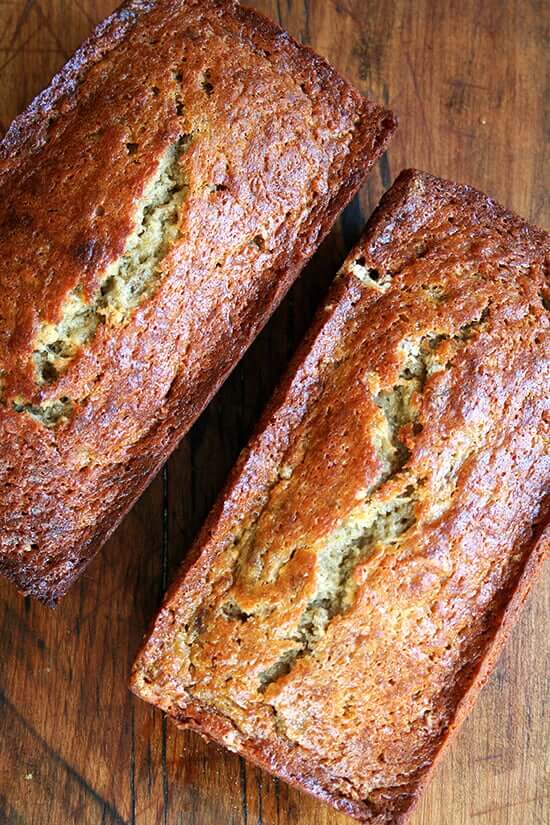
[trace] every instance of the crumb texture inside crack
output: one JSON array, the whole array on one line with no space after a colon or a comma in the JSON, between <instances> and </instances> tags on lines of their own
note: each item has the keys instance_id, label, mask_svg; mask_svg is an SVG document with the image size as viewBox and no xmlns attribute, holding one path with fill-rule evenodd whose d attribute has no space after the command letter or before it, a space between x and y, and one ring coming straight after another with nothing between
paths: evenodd
<instances>
[{"instance_id":1,"label":"crumb texture inside crack","mask_svg":"<svg viewBox=\"0 0 550 825\"><path fill-rule=\"evenodd\" d=\"M124 324L138 305L153 292L162 273L161 264L177 237L179 211L187 189L182 173L181 157L189 143L190 136L184 136L172 145L161 159L156 172L148 183L137 205L133 231L128 238L123 255L106 269L100 287L90 301L86 299L80 286L71 291L63 307L61 319L55 324L43 323L38 330L33 356L38 384L48 384L59 378L84 346L92 340L99 326L105 324L113 326ZM73 403L67 398L40 404L32 404L17 398L13 405L16 411L28 413L49 428L71 416Z\"/></svg>"},{"instance_id":2,"label":"crumb texture inside crack","mask_svg":"<svg viewBox=\"0 0 550 825\"><path fill-rule=\"evenodd\" d=\"M156 173L147 185L137 207L133 233L129 236L123 256L106 270L100 287L90 303L84 299L81 288L77 287L69 296L64 307L62 318L57 324L43 324L38 333L34 355L39 381L46 382L58 376L77 353L93 336L99 324L106 323L116 324L124 323L133 309L152 292L160 272L160 264L177 236L179 209L185 195L186 186L182 176L180 159L188 140L181 138L162 158Z\"/></svg>"}]
</instances>

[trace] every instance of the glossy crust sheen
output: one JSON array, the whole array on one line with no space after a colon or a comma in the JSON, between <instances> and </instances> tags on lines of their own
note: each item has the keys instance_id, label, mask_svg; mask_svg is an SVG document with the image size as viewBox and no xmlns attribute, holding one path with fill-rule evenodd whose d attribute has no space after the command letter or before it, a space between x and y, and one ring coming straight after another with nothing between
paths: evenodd
<instances>
[{"instance_id":1,"label":"glossy crust sheen","mask_svg":"<svg viewBox=\"0 0 550 825\"><path fill-rule=\"evenodd\" d=\"M410 170L400 176L369 223L363 239L348 260L327 301L199 537L185 570L173 585L133 669L132 690L170 714L179 725L199 731L367 824L405 823L450 735L457 729L488 676L548 548L550 458L548 446L549 399L548 234L525 223L474 190ZM315 634L312 607L319 613L319 575L342 524L355 520L365 500L380 513L378 534L363 530L362 540L372 542L347 572L348 602L333 600L327 624ZM388 470L379 438L386 399L408 398L408 419L393 426L394 462ZM399 503L401 517L387 541L380 532ZM407 357L417 342L418 371ZM402 390L409 381L417 388L408 397Z\"/></svg>"},{"instance_id":2,"label":"glossy crust sheen","mask_svg":"<svg viewBox=\"0 0 550 825\"><path fill-rule=\"evenodd\" d=\"M375 161L396 126L392 115L359 95L323 60L261 16L228 0L131 0L99 27L50 85L13 124L0 146L0 571L25 592L53 604L93 556L187 430L256 335ZM67 296L76 288L85 301L94 300L107 267L120 259L133 226L137 205L165 153L180 141L185 146L178 167L186 192L179 214L179 236L163 257L155 290L141 301L124 323L104 323L58 376L40 381L33 356L40 325L59 323ZM48 428L27 411L60 399L70 399L73 413Z\"/></svg>"}]
</instances>

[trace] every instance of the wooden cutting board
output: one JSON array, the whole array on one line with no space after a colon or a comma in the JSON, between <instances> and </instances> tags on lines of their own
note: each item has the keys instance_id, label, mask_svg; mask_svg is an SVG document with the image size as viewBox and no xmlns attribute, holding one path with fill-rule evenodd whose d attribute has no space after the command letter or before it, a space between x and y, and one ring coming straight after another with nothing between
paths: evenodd
<instances>
[{"instance_id":1,"label":"wooden cutting board","mask_svg":"<svg viewBox=\"0 0 550 825\"><path fill-rule=\"evenodd\" d=\"M399 113L402 128L370 179L263 334L102 553L55 612L19 598L10 585L0 584L0 825L342 825L350 821L193 735L177 732L160 714L130 696L125 686L133 655L171 575L189 545L329 281L381 194L403 167L412 165L477 185L529 219L548 226L550 219L544 176L544 119L545 3L535 0L258 0L253 4L327 57L362 90ZM546 825L550 820L549 756L550 720L545 714L549 680L548 616L550 583L548 575L537 586L492 679L439 770L415 818L414 825ZM96 23L116 6L114 0L0 0L0 131L45 84Z\"/></svg>"}]
</instances>

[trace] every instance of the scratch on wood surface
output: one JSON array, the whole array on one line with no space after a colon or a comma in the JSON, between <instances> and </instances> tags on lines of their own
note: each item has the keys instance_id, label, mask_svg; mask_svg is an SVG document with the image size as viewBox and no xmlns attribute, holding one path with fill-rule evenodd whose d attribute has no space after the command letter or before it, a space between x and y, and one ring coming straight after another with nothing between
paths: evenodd
<instances>
[{"instance_id":1,"label":"scratch on wood surface","mask_svg":"<svg viewBox=\"0 0 550 825\"><path fill-rule=\"evenodd\" d=\"M246 764L243 758L239 756L240 768L240 778L241 800L241 804L243 819L243 825L248 825L248 811L247 788Z\"/></svg>"},{"instance_id":2,"label":"scratch on wood surface","mask_svg":"<svg viewBox=\"0 0 550 825\"><path fill-rule=\"evenodd\" d=\"M410 72L415 96L418 103L419 110L429 143L430 151L433 151L433 140L430 122L426 112L424 99L419 86L415 69L409 52L407 51L405 55L406 62Z\"/></svg>"},{"instance_id":3,"label":"scratch on wood surface","mask_svg":"<svg viewBox=\"0 0 550 825\"><path fill-rule=\"evenodd\" d=\"M74 0L74 3L77 8L83 15L89 23L91 27L95 26L97 21L93 18L82 4L80 0Z\"/></svg>"},{"instance_id":4,"label":"scratch on wood surface","mask_svg":"<svg viewBox=\"0 0 550 825\"><path fill-rule=\"evenodd\" d=\"M56 44L60 52L66 60L69 58L69 53L65 48L62 42L58 36L56 30L52 27L51 22L43 10L39 0L34 0L36 12L38 14L41 23L50 35Z\"/></svg>"},{"instance_id":5,"label":"scratch on wood surface","mask_svg":"<svg viewBox=\"0 0 550 825\"><path fill-rule=\"evenodd\" d=\"M264 825L263 816L263 784L262 777L263 775L260 770L256 767L255 772L256 786L258 798L258 814L257 821L256 825Z\"/></svg>"},{"instance_id":6,"label":"scratch on wood surface","mask_svg":"<svg viewBox=\"0 0 550 825\"><path fill-rule=\"evenodd\" d=\"M30 34L22 44L14 51L9 51L9 56L0 66L0 75L4 70L4 69L18 57L19 57L20 52L24 51L26 46L39 31L39 29L36 29Z\"/></svg>"},{"instance_id":7,"label":"scratch on wood surface","mask_svg":"<svg viewBox=\"0 0 550 825\"><path fill-rule=\"evenodd\" d=\"M489 86L460 78L456 78L451 80L446 81L446 84L453 86L460 85L466 88L470 88L482 90L489 91Z\"/></svg>"},{"instance_id":8,"label":"scratch on wood surface","mask_svg":"<svg viewBox=\"0 0 550 825\"><path fill-rule=\"evenodd\" d=\"M7 712L40 746L51 759L65 771L69 778L75 782L93 801L105 810L117 825L128 825L113 805L103 798L100 793L93 788L80 773L65 760L38 732L9 700L2 689L0 689L0 714ZM2 725L3 730L8 729L8 724Z\"/></svg>"},{"instance_id":9,"label":"scratch on wood surface","mask_svg":"<svg viewBox=\"0 0 550 825\"><path fill-rule=\"evenodd\" d=\"M3 794L0 794L0 822L4 825L25 825L25 822L23 818L13 807Z\"/></svg>"},{"instance_id":10,"label":"scratch on wood surface","mask_svg":"<svg viewBox=\"0 0 550 825\"><path fill-rule=\"evenodd\" d=\"M15 24L11 39L9 44L12 49L22 30L22 29L26 23L35 4L36 0L26 0L25 4Z\"/></svg>"},{"instance_id":11,"label":"scratch on wood surface","mask_svg":"<svg viewBox=\"0 0 550 825\"><path fill-rule=\"evenodd\" d=\"M34 47L25 50L25 55L48 54L59 54L59 50L56 48L48 48ZM10 55L14 53L12 48L0 48L0 54L10 54ZM38 33L37 29L34 34Z\"/></svg>"},{"instance_id":12,"label":"scratch on wood surface","mask_svg":"<svg viewBox=\"0 0 550 825\"><path fill-rule=\"evenodd\" d=\"M15 633L19 632L25 640L25 644L31 644L37 647L41 654L46 654L51 655L51 652L46 645L43 639L37 637L34 630L21 615L17 610L8 603L3 604L3 621L1 625L1 631L7 635L13 641Z\"/></svg>"},{"instance_id":13,"label":"scratch on wood surface","mask_svg":"<svg viewBox=\"0 0 550 825\"><path fill-rule=\"evenodd\" d=\"M111 588L107 589L101 588L101 598L91 598L87 601L90 605L89 609L83 610L82 615L76 615L74 621L70 627L71 631L80 632L86 623L100 615L100 608L106 605L112 605L114 602L114 597L126 588L127 584L124 580L120 580ZM89 569L84 571L81 577L81 581L91 584L93 586L96 582L95 576ZM89 588L91 595L97 588L97 584L94 589Z\"/></svg>"},{"instance_id":14,"label":"scratch on wood surface","mask_svg":"<svg viewBox=\"0 0 550 825\"><path fill-rule=\"evenodd\" d=\"M311 0L303 0L304 6L304 29L302 39L304 43L309 44L311 43Z\"/></svg>"},{"instance_id":15,"label":"scratch on wood surface","mask_svg":"<svg viewBox=\"0 0 550 825\"><path fill-rule=\"evenodd\" d=\"M501 759L504 755L505 756L504 752L499 752L487 755L478 757L475 761L482 762L484 762L493 761L497 759Z\"/></svg>"},{"instance_id":16,"label":"scratch on wood surface","mask_svg":"<svg viewBox=\"0 0 550 825\"><path fill-rule=\"evenodd\" d=\"M130 825L136 825L136 784L135 780L136 768L136 753L135 730L135 707L132 703L131 714L131 721L130 725L131 733L130 773Z\"/></svg>"},{"instance_id":17,"label":"scratch on wood surface","mask_svg":"<svg viewBox=\"0 0 550 825\"><path fill-rule=\"evenodd\" d=\"M381 157L378 163L378 166L380 173L381 182L384 189L388 189L391 185L392 179L388 154L386 151Z\"/></svg>"},{"instance_id":18,"label":"scratch on wood surface","mask_svg":"<svg viewBox=\"0 0 550 825\"><path fill-rule=\"evenodd\" d=\"M280 795L280 781L276 776L274 779L274 788L276 804L277 820L280 816L280 802L281 804Z\"/></svg>"},{"instance_id":19,"label":"scratch on wood surface","mask_svg":"<svg viewBox=\"0 0 550 825\"><path fill-rule=\"evenodd\" d=\"M361 22L360 17L357 13L354 7L352 0L332 0L335 10L338 14L343 15L347 15L355 22Z\"/></svg>"},{"instance_id":20,"label":"scratch on wood surface","mask_svg":"<svg viewBox=\"0 0 550 825\"><path fill-rule=\"evenodd\" d=\"M514 801L516 802L511 801L500 805L494 805L471 814L472 817L476 817L481 816L515 807L523 806L550 798L550 794L546 794L548 795L536 796L524 800Z\"/></svg>"},{"instance_id":21,"label":"scratch on wood surface","mask_svg":"<svg viewBox=\"0 0 550 825\"><path fill-rule=\"evenodd\" d=\"M29 615L26 610L24 616L5 601L3 607L4 613L1 628L3 637L10 640L12 656L17 660L19 670L28 670L34 678L43 678L43 674L53 672L55 679L61 676L68 684L71 678L70 669L65 663L63 656L58 646L48 645L37 633L27 620ZM25 658L21 656L21 650L17 642L17 634L20 634L20 639ZM69 625L61 620L60 627L69 632ZM38 662L36 657L38 651Z\"/></svg>"},{"instance_id":22,"label":"scratch on wood surface","mask_svg":"<svg viewBox=\"0 0 550 825\"><path fill-rule=\"evenodd\" d=\"M365 32L362 32L359 42L354 49L354 55L358 58L359 64L359 76L362 81L372 81L380 76L380 69L383 53L383 46Z\"/></svg>"},{"instance_id":23,"label":"scratch on wood surface","mask_svg":"<svg viewBox=\"0 0 550 825\"><path fill-rule=\"evenodd\" d=\"M450 124L448 124L443 127L447 133L451 133L470 140L477 138L478 136L476 132L471 130L464 130L458 129Z\"/></svg>"}]
</instances>

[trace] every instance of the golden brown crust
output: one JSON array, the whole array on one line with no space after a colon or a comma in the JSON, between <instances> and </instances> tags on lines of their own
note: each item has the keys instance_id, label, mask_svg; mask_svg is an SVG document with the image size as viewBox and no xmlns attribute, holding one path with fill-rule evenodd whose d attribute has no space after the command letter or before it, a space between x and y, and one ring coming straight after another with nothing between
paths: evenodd
<instances>
[{"instance_id":1,"label":"golden brown crust","mask_svg":"<svg viewBox=\"0 0 550 825\"><path fill-rule=\"evenodd\" d=\"M0 251L4 266L0 271L0 442L0 572L12 578L21 590L51 603L60 596L99 548L187 430L255 336L356 189L396 127L392 115L357 95L324 60L300 45L259 14L226 0L131 0L100 26L51 84L13 124L0 147ZM158 244L154 288L123 317L105 309L109 269L126 256L138 204L144 201L143 222L154 211L145 196L162 158L178 150L166 184L166 201L179 198L177 240ZM77 352L67 353L52 333L66 318L68 297L77 297L77 321L91 323L84 310L96 302L95 326ZM40 356L47 366L38 372Z\"/></svg>"},{"instance_id":2,"label":"golden brown crust","mask_svg":"<svg viewBox=\"0 0 550 825\"><path fill-rule=\"evenodd\" d=\"M548 447L549 398L548 234L526 224L477 191L410 170L400 176L367 226L364 238L349 258L328 299L200 535L185 569L172 588L133 669L132 688L138 695L167 711L180 725L195 728L367 824L405 823L437 759L483 685L548 549L550 454Z\"/></svg>"}]
</instances>

